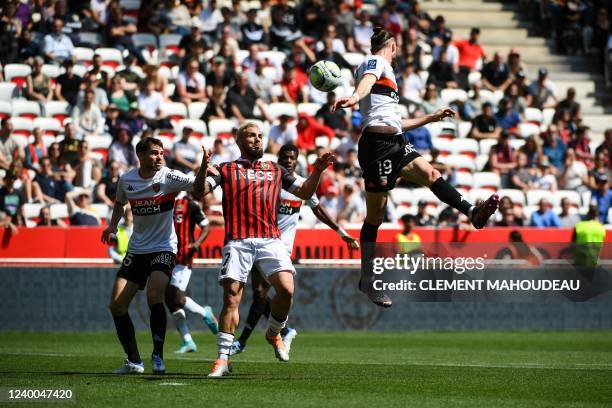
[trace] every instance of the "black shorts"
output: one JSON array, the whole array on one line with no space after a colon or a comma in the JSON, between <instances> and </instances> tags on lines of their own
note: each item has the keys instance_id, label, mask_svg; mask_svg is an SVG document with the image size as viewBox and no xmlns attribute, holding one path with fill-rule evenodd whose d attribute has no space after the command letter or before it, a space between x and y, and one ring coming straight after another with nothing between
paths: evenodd
<instances>
[{"instance_id":1,"label":"black shorts","mask_svg":"<svg viewBox=\"0 0 612 408\"><path fill-rule=\"evenodd\" d=\"M142 290L145 288L148 278L152 271L161 271L170 278L176 262L176 255L169 251L156 252L145 254L136 254L128 252L124 258L116 277L122 277L139 285L139 289Z\"/></svg>"},{"instance_id":2,"label":"black shorts","mask_svg":"<svg viewBox=\"0 0 612 408\"><path fill-rule=\"evenodd\" d=\"M420 155L408 141L403 134L397 134L393 135L376 133L364 131L359 141L358 148L358 160L363 172L363 177L365 180L365 189L369 192L384 192L393 189L399 176L402 168L420 156Z\"/></svg>"}]
</instances>

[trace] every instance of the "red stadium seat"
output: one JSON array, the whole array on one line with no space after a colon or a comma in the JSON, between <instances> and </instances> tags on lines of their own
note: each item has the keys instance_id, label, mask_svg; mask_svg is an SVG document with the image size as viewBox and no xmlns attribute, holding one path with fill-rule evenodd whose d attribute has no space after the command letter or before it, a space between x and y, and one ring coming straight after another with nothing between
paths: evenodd
<instances>
[{"instance_id":1,"label":"red stadium seat","mask_svg":"<svg viewBox=\"0 0 612 408\"><path fill-rule=\"evenodd\" d=\"M14 83L20 90L25 86L27 77L31 74L31 67L26 64L21 64L8 64L4 66L4 74L5 80Z\"/></svg>"}]
</instances>

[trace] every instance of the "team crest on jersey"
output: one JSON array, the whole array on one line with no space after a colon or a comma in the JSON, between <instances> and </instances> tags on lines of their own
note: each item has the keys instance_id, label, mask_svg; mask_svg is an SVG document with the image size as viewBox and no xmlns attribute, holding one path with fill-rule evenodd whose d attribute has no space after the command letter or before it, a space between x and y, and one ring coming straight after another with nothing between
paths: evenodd
<instances>
[{"instance_id":1,"label":"team crest on jersey","mask_svg":"<svg viewBox=\"0 0 612 408\"><path fill-rule=\"evenodd\" d=\"M268 170L270 169L270 165L266 162L265 162L261 164L261 168L264 170Z\"/></svg>"},{"instance_id":2,"label":"team crest on jersey","mask_svg":"<svg viewBox=\"0 0 612 408\"><path fill-rule=\"evenodd\" d=\"M367 69L376 69L377 61L378 60L372 59L370 60L369 60L367 65Z\"/></svg>"},{"instance_id":3,"label":"team crest on jersey","mask_svg":"<svg viewBox=\"0 0 612 408\"><path fill-rule=\"evenodd\" d=\"M160 184L159 182L157 183L152 184L152 188L156 193L160 191Z\"/></svg>"},{"instance_id":4,"label":"team crest on jersey","mask_svg":"<svg viewBox=\"0 0 612 408\"><path fill-rule=\"evenodd\" d=\"M414 147L411 143L407 143L405 146L405 151L404 155L407 155L416 151L416 149Z\"/></svg>"},{"instance_id":5,"label":"team crest on jersey","mask_svg":"<svg viewBox=\"0 0 612 408\"><path fill-rule=\"evenodd\" d=\"M379 179L379 184L384 187L385 186L387 185L388 181L388 180L387 176L380 176Z\"/></svg>"}]
</instances>

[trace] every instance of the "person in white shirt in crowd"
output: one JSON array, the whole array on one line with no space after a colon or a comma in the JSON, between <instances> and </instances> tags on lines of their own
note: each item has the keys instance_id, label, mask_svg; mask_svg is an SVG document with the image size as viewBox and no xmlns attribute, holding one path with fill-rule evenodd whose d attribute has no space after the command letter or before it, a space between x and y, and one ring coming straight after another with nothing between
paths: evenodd
<instances>
[{"instance_id":1,"label":"person in white shirt in crowd","mask_svg":"<svg viewBox=\"0 0 612 408\"><path fill-rule=\"evenodd\" d=\"M286 144L296 144L298 136L296 125L294 121L290 121L291 116L283 114L279 118L279 123L272 126L269 132L269 139L267 151L272 154L277 154L281 147Z\"/></svg>"},{"instance_id":2,"label":"person in white shirt in crowd","mask_svg":"<svg viewBox=\"0 0 612 408\"><path fill-rule=\"evenodd\" d=\"M223 22L223 18L221 13L219 9L217 9L217 0L209 0L207 7L203 8L199 16L201 24L202 35L205 36L209 44L211 44L213 39L215 38L218 25Z\"/></svg>"},{"instance_id":3,"label":"person in white shirt in crowd","mask_svg":"<svg viewBox=\"0 0 612 408\"><path fill-rule=\"evenodd\" d=\"M236 159L230 150L226 148L222 140L220 139L216 139L213 146L211 159L210 160L210 165L215 166L223 163L232 161Z\"/></svg>"},{"instance_id":4,"label":"person in white shirt in crowd","mask_svg":"<svg viewBox=\"0 0 612 408\"><path fill-rule=\"evenodd\" d=\"M120 165L120 172L124 172L137 165L137 158L131 142L133 140L128 126L123 125L118 132L118 137L116 141L112 143L108 150L107 161L110 163L115 162Z\"/></svg>"},{"instance_id":5,"label":"person in white shirt in crowd","mask_svg":"<svg viewBox=\"0 0 612 408\"><path fill-rule=\"evenodd\" d=\"M336 37L337 34L335 25L330 24L326 26L324 34L321 40L316 43L315 50L318 53L324 50L325 46L325 39L330 38L332 39L332 50L341 54L345 54L347 51L344 43L341 39Z\"/></svg>"},{"instance_id":6,"label":"person in white shirt in crowd","mask_svg":"<svg viewBox=\"0 0 612 408\"><path fill-rule=\"evenodd\" d=\"M138 107L140 113L150 128L157 129L163 127L169 127L169 123L165 119L161 107L164 101L161 93L155 90L156 85L154 80L147 80L137 99Z\"/></svg>"},{"instance_id":7,"label":"person in white shirt in crowd","mask_svg":"<svg viewBox=\"0 0 612 408\"><path fill-rule=\"evenodd\" d=\"M174 160L174 168L184 173L188 174L196 171L199 165L201 150L197 145L191 144L189 140L194 130L188 126L184 126L182 132L181 140L175 142L172 149Z\"/></svg>"},{"instance_id":8,"label":"person in white shirt in crowd","mask_svg":"<svg viewBox=\"0 0 612 408\"><path fill-rule=\"evenodd\" d=\"M421 100L425 92L426 84L422 77L415 72L413 61L409 59L403 70L400 78L401 82L400 94L401 98L417 102Z\"/></svg>"},{"instance_id":9,"label":"person in white shirt in crowd","mask_svg":"<svg viewBox=\"0 0 612 408\"><path fill-rule=\"evenodd\" d=\"M557 191L558 185L556 175L556 169L549 163L548 159L545 155L538 164L540 169L534 183L535 188L542 190L547 190L553 192Z\"/></svg>"},{"instance_id":10,"label":"person in white shirt in crowd","mask_svg":"<svg viewBox=\"0 0 612 408\"><path fill-rule=\"evenodd\" d=\"M200 66L199 62L196 58L192 58L187 62L186 71L181 71L176 81L176 96L178 100L188 105L190 102L206 101L206 79L199 71Z\"/></svg>"},{"instance_id":11,"label":"person in white shirt in crowd","mask_svg":"<svg viewBox=\"0 0 612 408\"><path fill-rule=\"evenodd\" d=\"M104 118L100 109L94 102L95 96L94 90L86 89L84 93L83 102L75 107L72 113L72 123L76 126L79 138L97 136L102 134L104 129Z\"/></svg>"},{"instance_id":12,"label":"person in white shirt in crowd","mask_svg":"<svg viewBox=\"0 0 612 408\"><path fill-rule=\"evenodd\" d=\"M53 22L53 32L44 36L44 52L47 59L57 64L61 64L65 60L71 57L74 46L70 38L62 32L64 24L61 18L56 18Z\"/></svg>"},{"instance_id":13,"label":"person in white shirt in crowd","mask_svg":"<svg viewBox=\"0 0 612 408\"><path fill-rule=\"evenodd\" d=\"M355 189L353 185L346 183L343 188L342 193L338 201L337 218L337 222L342 223L359 223L363 221L365 217L365 209L363 203L363 199L359 193L355 191Z\"/></svg>"},{"instance_id":14,"label":"person in white shirt in crowd","mask_svg":"<svg viewBox=\"0 0 612 408\"><path fill-rule=\"evenodd\" d=\"M274 83L272 79L267 77L263 74L263 69L266 65L264 61L258 60L255 65L255 69L248 69L248 75L249 85L262 100L267 103L273 102L277 102L278 100L277 96L273 94L273 89Z\"/></svg>"},{"instance_id":15,"label":"person in white shirt in crowd","mask_svg":"<svg viewBox=\"0 0 612 408\"><path fill-rule=\"evenodd\" d=\"M373 26L369 19L369 13L365 10L358 14L358 21L355 25L353 29L353 34L355 42L355 46L361 53L369 54L370 50L370 39L373 33Z\"/></svg>"},{"instance_id":16,"label":"person in white shirt in crowd","mask_svg":"<svg viewBox=\"0 0 612 408\"><path fill-rule=\"evenodd\" d=\"M446 51L447 62L453 67L453 71L457 73L459 69L459 52L457 47L452 44L453 33L449 30L444 32L442 39L444 43L435 47L432 52L433 56L436 61L440 59L441 52L445 49Z\"/></svg>"},{"instance_id":17,"label":"person in white shirt in crowd","mask_svg":"<svg viewBox=\"0 0 612 408\"><path fill-rule=\"evenodd\" d=\"M574 228L577 223L581 221L581 217L577 212L572 210L572 203L567 197L563 197L561 201L561 211L558 215L559 220L561 224L561 227L566 228Z\"/></svg>"},{"instance_id":18,"label":"person in white shirt in crowd","mask_svg":"<svg viewBox=\"0 0 612 408\"><path fill-rule=\"evenodd\" d=\"M559 183L561 188L567 190L574 190L580 192L588 191L589 176L587 167L584 163L576 159L576 154L574 148L568 148L566 152L565 166L559 178Z\"/></svg>"},{"instance_id":19,"label":"person in white shirt in crowd","mask_svg":"<svg viewBox=\"0 0 612 408\"><path fill-rule=\"evenodd\" d=\"M331 220L336 220L338 217L338 211L339 199L338 197L339 193L339 189L334 185L330 185L324 193L323 197L320 198L320 204L325 210L329 216Z\"/></svg>"}]
</instances>

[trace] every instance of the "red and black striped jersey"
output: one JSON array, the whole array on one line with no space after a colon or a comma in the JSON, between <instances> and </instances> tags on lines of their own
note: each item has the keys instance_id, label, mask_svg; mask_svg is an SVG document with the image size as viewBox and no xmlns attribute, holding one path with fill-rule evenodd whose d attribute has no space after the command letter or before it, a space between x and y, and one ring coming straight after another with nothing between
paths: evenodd
<instances>
[{"instance_id":1,"label":"red and black striped jersey","mask_svg":"<svg viewBox=\"0 0 612 408\"><path fill-rule=\"evenodd\" d=\"M232 162L227 162L214 167L218 172L210 172L206 180L212 189L221 186L223 190L222 204L225 221L225 241L250 238L281 238L277 223L277 214L280 201L280 195L282 188L292 193L298 185L302 185L286 169L274 162L250 161L242 158Z\"/></svg>"},{"instance_id":2,"label":"red and black striped jersey","mask_svg":"<svg viewBox=\"0 0 612 408\"><path fill-rule=\"evenodd\" d=\"M189 245L195 241L194 231L196 224L202 228L210 225L202 210L195 201L185 198L181 198L175 201L174 212L174 226L178 239L177 263L181 265L191 266L196 251L189 249Z\"/></svg>"}]
</instances>

